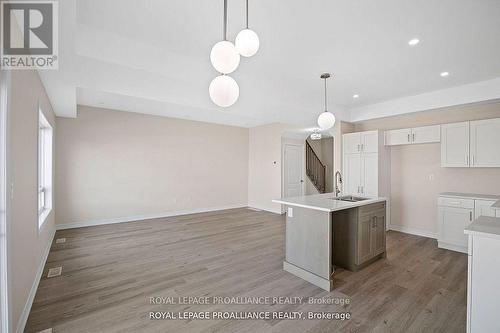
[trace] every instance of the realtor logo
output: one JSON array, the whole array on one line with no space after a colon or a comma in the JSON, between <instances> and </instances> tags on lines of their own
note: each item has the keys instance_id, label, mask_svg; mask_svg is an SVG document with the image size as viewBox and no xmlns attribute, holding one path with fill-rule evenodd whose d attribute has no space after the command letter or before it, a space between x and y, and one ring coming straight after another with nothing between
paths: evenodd
<instances>
[{"instance_id":1,"label":"realtor logo","mask_svg":"<svg viewBox=\"0 0 500 333\"><path fill-rule=\"evenodd\" d=\"M1 45L0 64L3 69L58 69L58 1L1 1Z\"/></svg>"}]
</instances>

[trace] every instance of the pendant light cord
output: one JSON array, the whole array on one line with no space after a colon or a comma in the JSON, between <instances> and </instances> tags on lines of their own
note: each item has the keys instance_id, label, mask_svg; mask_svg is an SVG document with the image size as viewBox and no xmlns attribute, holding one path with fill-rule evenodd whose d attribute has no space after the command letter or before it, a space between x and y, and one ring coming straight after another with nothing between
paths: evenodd
<instances>
[{"instance_id":1,"label":"pendant light cord","mask_svg":"<svg viewBox=\"0 0 500 333\"><path fill-rule=\"evenodd\" d=\"M326 83L327 79L327 78L324 79L325 95L325 112L327 112L327 81Z\"/></svg>"},{"instance_id":2,"label":"pendant light cord","mask_svg":"<svg viewBox=\"0 0 500 333\"><path fill-rule=\"evenodd\" d=\"M224 6L223 29L223 40L227 41L227 0L224 0Z\"/></svg>"},{"instance_id":3,"label":"pendant light cord","mask_svg":"<svg viewBox=\"0 0 500 333\"><path fill-rule=\"evenodd\" d=\"M246 29L250 28L249 27L248 14L249 8L248 4L248 0L246 0Z\"/></svg>"}]
</instances>

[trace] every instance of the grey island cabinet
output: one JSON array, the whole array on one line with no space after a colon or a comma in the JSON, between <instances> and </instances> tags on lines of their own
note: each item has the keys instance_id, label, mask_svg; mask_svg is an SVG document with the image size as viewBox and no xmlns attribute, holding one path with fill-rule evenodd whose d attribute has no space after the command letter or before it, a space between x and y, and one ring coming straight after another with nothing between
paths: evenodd
<instances>
[{"instance_id":1,"label":"grey island cabinet","mask_svg":"<svg viewBox=\"0 0 500 333\"><path fill-rule=\"evenodd\" d=\"M362 268L376 260L385 256L386 207L386 198L376 197L363 198L350 196L335 197L333 193L276 199L272 201L286 206L286 233L284 270L293 274L328 291L334 290L332 274L335 266L342 267L354 271Z\"/></svg>"}]
</instances>

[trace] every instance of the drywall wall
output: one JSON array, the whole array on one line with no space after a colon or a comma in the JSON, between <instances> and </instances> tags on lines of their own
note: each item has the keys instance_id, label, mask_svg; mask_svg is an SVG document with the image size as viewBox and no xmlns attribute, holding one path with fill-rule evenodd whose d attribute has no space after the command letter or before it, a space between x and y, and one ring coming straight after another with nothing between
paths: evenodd
<instances>
[{"instance_id":1,"label":"drywall wall","mask_svg":"<svg viewBox=\"0 0 500 333\"><path fill-rule=\"evenodd\" d=\"M244 128L103 109L79 106L77 119L57 118L56 163L58 174L56 185L57 224L65 224L101 221L134 219L143 216L159 216L179 212L204 210L246 205L248 200L248 164L249 152L248 129Z\"/></svg>"},{"instance_id":2,"label":"drywall wall","mask_svg":"<svg viewBox=\"0 0 500 333\"><path fill-rule=\"evenodd\" d=\"M254 127L249 129L249 147L248 200L249 206L277 213L282 213L282 208L280 204L272 203L272 199L280 198L282 193L282 138L283 134L289 127L283 124L276 123L272 124Z\"/></svg>"},{"instance_id":3,"label":"drywall wall","mask_svg":"<svg viewBox=\"0 0 500 333\"><path fill-rule=\"evenodd\" d=\"M7 183L11 189L8 199L9 214L8 255L8 268L10 292L10 306L12 327L22 330L29 311L30 300L30 291L37 282L37 276L40 266L44 264L44 256L52 238L54 230L54 207L39 231L38 224L38 178L38 132L39 106L53 128L56 137L56 121L50 102L37 72L30 70L11 71L11 84L9 88L8 141L8 166Z\"/></svg>"},{"instance_id":4,"label":"drywall wall","mask_svg":"<svg viewBox=\"0 0 500 333\"><path fill-rule=\"evenodd\" d=\"M391 147L391 225L401 230L408 230L431 236L437 234L437 198L439 193L446 191L468 192L500 195L500 168L440 168L440 143L430 144L395 146ZM388 129L405 128L429 125L492 118L500 118L500 103L485 103L416 113L355 123L355 131L378 129L384 130Z\"/></svg>"}]
</instances>

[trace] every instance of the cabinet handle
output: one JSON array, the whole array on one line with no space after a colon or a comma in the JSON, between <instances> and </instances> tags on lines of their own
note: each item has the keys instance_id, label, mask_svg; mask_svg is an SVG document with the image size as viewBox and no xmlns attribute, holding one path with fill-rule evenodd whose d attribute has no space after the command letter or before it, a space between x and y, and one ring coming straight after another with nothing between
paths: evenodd
<instances>
[{"instance_id":1,"label":"cabinet handle","mask_svg":"<svg viewBox=\"0 0 500 333\"><path fill-rule=\"evenodd\" d=\"M364 149L364 144L361 144L361 151L365 150Z\"/></svg>"},{"instance_id":2,"label":"cabinet handle","mask_svg":"<svg viewBox=\"0 0 500 333\"><path fill-rule=\"evenodd\" d=\"M361 186L361 193L364 193L364 186Z\"/></svg>"},{"instance_id":3,"label":"cabinet handle","mask_svg":"<svg viewBox=\"0 0 500 333\"><path fill-rule=\"evenodd\" d=\"M472 165L475 165L475 157L476 156L472 155Z\"/></svg>"},{"instance_id":4,"label":"cabinet handle","mask_svg":"<svg viewBox=\"0 0 500 333\"><path fill-rule=\"evenodd\" d=\"M469 165L469 155L466 155L466 165Z\"/></svg>"},{"instance_id":5,"label":"cabinet handle","mask_svg":"<svg viewBox=\"0 0 500 333\"><path fill-rule=\"evenodd\" d=\"M360 191L360 186L358 186L357 188L357 192L359 195Z\"/></svg>"},{"instance_id":6,"label":"cabinet handle","mask_svg":"<svg viewBox=\"0 0 500 333\"><path fill-rule=\"evenodd\" d=\"M472 211L468 212L470 213L470 221L472 221Z\"/></svg>"},{"instance_id":7,"label":"cabinet handle","mask_svg":"<svg viewBox=\"0 0 500 333\"><path fill-rule=\"evenodd\" d=\"M358 153L360 150L360 144L358 144L357 147Z\"/></svg>"},{"instance_id":8,"label":"cabinet handle","mask_svg":"<svg viewBox=\"0 0 500 333\"><path fill-rule=\"evenodd\" d=\"M408 134L408 142L410 142L410 134Z\"/></svg>"},{"instance_id":9,"label":"cabinet handle","mask_svg":"<svg viewBox=\"0 0 500 333\"><path fill-rule=\"evenodd\" d=\"M412 141L415 142L415 133L413 133L412 136Z\"/></svg>"}]
</instances>

